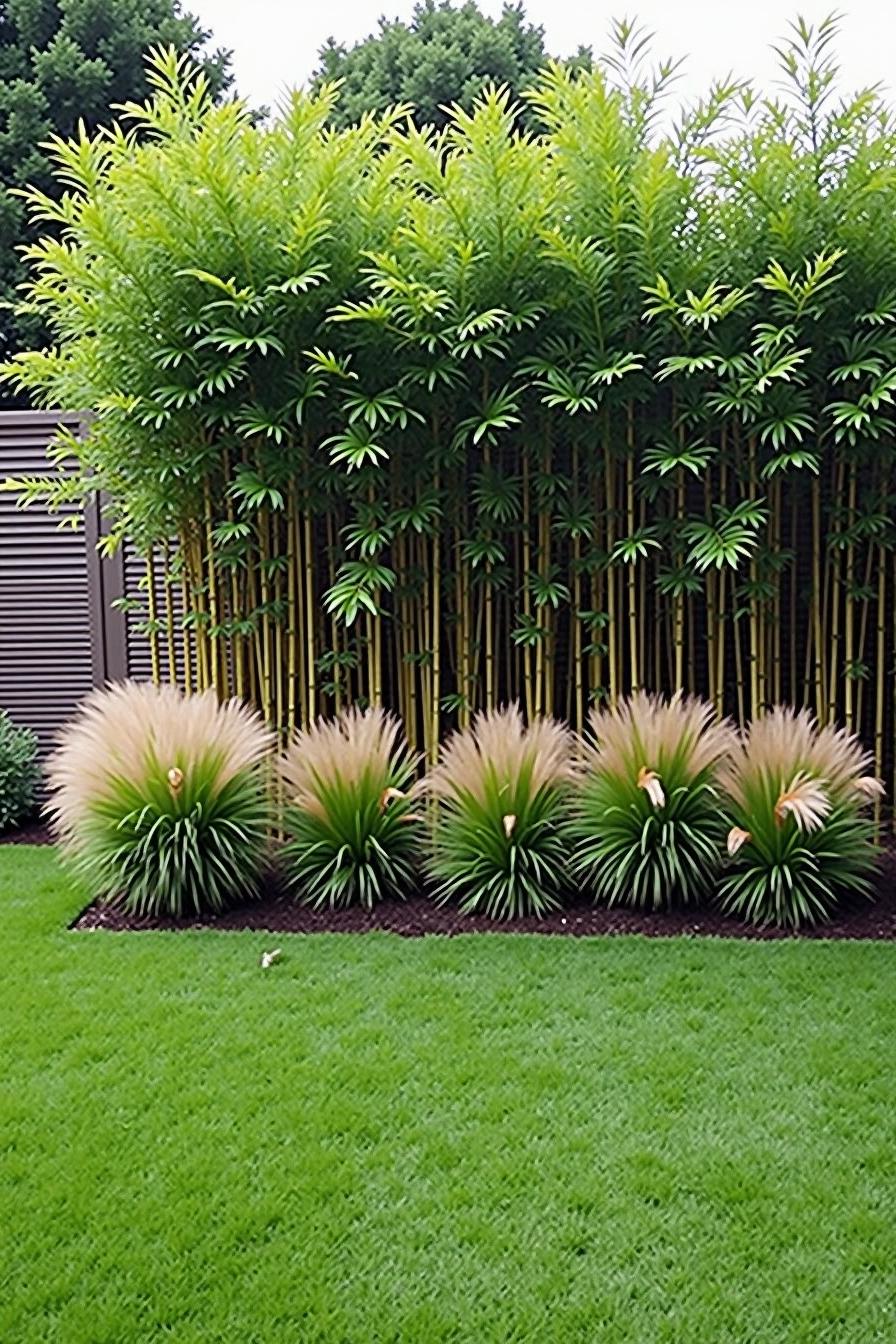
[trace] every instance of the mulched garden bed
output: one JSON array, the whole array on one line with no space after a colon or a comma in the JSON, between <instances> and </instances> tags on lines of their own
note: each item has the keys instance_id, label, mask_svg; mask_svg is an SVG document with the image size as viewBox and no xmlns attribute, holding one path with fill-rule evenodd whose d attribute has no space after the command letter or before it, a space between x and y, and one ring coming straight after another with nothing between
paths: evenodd
<instances>
[{"instance_id":1,"label":"mulched garden bed","mask_svg":"<svg viewBox=\"0 0 896 1344\"><path fill-rule=\"evenodd\" d=\"M531 917L500 922L479 916L461 916L455 907L438 906L423 894L404 901L387 900L370 912L357 909L316 911L291 901L273 885L258 901L216 916L181 920L132 918L116 908L91 904L70 926L80 930L181 930L185 929L256 930L277 933L365 932L386 931L409 937L489 932L506 932L584 936L640 933L649 936L707 936L756 939L802 938L896 940L896 850L889 850L881 860L875 901L850 902L835 921L795 936L776 929L754 929L710 909L650 915L592 906L579 901L540 920Z\"/></svg>"},{"instance_id":2,"label":"mulched garden bed","mask_svg":"<svg viewBox=\"0 0 896 1344\"><path fill-rule=\"evenodd\" d=\"M0 845L12 844L37 845L48 845L53 843L53 837L48 827L39 820L33 820L10 831L0 832Z\"/></svg>"}]
</instances>

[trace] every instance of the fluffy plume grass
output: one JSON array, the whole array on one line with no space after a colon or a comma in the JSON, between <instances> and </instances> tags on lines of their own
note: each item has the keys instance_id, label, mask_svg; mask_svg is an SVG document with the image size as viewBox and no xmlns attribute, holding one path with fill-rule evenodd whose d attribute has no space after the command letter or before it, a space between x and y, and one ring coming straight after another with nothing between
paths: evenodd
<instances>
[{"instance_id":1,"label":"fluffy plume grass","mask_svg":"<svg viewBox=\"0 0 896 1344\"><path fill-rule=\"evenodd\" d=\"M527 728L517 706L478 714L469 729L454 734L446 743L427 783L434 802L429 871L437 886L437 900L458 899L463 913L484 913L499 919L528 914L539 916L557 905L567 877L566 846L559 825L572 777L569 733L550 718L538 718Z\"/></svg>"},{"instance_id":2,"label":"fluffy plume grass","mask_svg":"<svg viewBox=\"0 0 896 1344\"><path fill-rule=\"evenodd\" d=\"M174 916L216 911L255 892L265 858L270 817L267 799L265 760L272 742L259 717L235 700L221 705L212 691L187 697L175 687L127 682L90 694L75 719L66 727L48 768L51 797L48 810L63 851L99 896L121 902L131 913Z\"/></svg>"},{"instance_id":3,"label":"fluffy plume grass","mask_svg":"<svg viewBox=\"0 0 896 1344\"><path fill-rule=\"evenodd\" d=\"M676 903L693 904L707 895L719 871L725 832L715 786L720 763L736 741L733 729L717 720L712 706L699 699L676 696L670 700L640 692L612 707L590 712L588 738L583 745L581 773L567 828L575 872L601 901L649 910L665 909Z\"/></svg>"},{"instance_id":4,"label":"fluffy plume grass","mask_svg":"<svg viewBox=\"0 0 896 1344\"><path fill-rule=\"evenodd\" d=\"M405 896L415 881L415 858L420 850L420 830L410 791L417 768L397 719L379 708L351 709L331 720L319 721L295 734L279 765L286 801L284 823L287 839L281 854L287 877L300 898L317 907L338 907L358 903L368 909L385 896Z\"/></svg>"},{"instance_id":5,"label":"fluffy plume grass","mask_svg":"<svg viewBox=\"0 0 896 1344\"><path fill-rule=\"evenodd\" d=\"M867 892L875 859L874 826L862 808L882 792L882 786L868 773L870 760L854 735L831 726L820 728L810 712L778 707L751 724L719 776L729 829L727 847L732 863L719 892L724 909L754 923L796 928L828 919L844 895Z\"/></svg>"}]
</instances>

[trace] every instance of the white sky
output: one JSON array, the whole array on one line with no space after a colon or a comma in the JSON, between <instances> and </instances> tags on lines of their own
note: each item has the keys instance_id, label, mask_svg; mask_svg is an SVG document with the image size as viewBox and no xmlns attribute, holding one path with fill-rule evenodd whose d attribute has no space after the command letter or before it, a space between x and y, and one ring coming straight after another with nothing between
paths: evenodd
<instances>
[{"instance_id":1,"label":"white sky","mask_svg":"<svg viewBox=\"0 0 896 1344\"><path fill-rule=\"evenodd\" d=\"M837 49L845 88L851 89L880 81L891 87L896 56L896 0L802 0L783 5L772 0L567 0L526 0L528 19L545 27L547 50L562 57L581 44L603 51L610 17L632 15L656 35L655 50L660 56L688 57L678 88L680 97L688 99L704 92L713 78L720 78L732 71L741 78L757 78L768 88L777 76L770 44L784 34L789 18L799 13L814 22L836 8L843 16ZM284 89L304 82L312 72L320 46L331 35L348 45L376 29L379 15L409 17L414 0L333 0L329 3L311 3L307 0L185 0L185 6L213 31L216 44L232 48L238 91L252 103L274 104ZM480 8L495 17L501 12L501 0L480 0Z\"/></svg>"}]
</instances>

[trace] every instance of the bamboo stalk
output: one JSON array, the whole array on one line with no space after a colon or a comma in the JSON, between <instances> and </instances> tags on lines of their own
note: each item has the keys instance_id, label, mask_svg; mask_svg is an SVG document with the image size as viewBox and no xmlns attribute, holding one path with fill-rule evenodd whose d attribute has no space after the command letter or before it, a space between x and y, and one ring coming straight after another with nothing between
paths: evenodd
<instances>
[{"instance_id":1,"label":"bamboo stalk","mask_svg":"<svg viewBox=\"0 0 896 1344\"><path fill-rule=\"evenodd\" d=\"M280 741L284 744L288 716L286 702L287 689L286 680L286 664L284 642L283 597L283 570L281 564L281 519L279 515L275 515L272 520L273 537L272 556L275 561L273 600L274 604L273 623L274 649L274 713L276 728Z\"/></svg>"},{"instance_id":2,"label":"bamboo stalk","mask_svg":"<svg viewBox=\"0 0 896 1344\"><path fill-rule=\"evenodd\" d=\"M260 670L261 712L266 722L273 726L273 653L270 608L271 599L269 562L271 553L270 514L266 508L260 511L258 523L259 545L259 578L261 602L260 641Z\"/></svg>"},{"instance_id":3,"label":"bamboo stalk","mask_svg":"<svg viewBox=\"0 0 896 1344\"><path fill-rule=\"evenodd\" d=\"M581 539L577 530L572 541L573 607L571 614L572 632L571 644L573 665L573 676L570 683L574 688L574 713L571 718L577 731L583 731L585 716L585 697L583 669L582 630L580 615L582 603ZM573 446L572 465L572 477L577 489L579 472L578 445L577 441Z\"/></svg>"},{"instance_id":4,"label":"bamboo stalk","mask_svg":"<svg viewBox=\"0 0 896 1344\"><path fill-rule=\"evenodd\" d=\"M854 720L855 607L853 592L855 581L855 548L853 540L853 528L855 520L857 482L855 464L851 462L849 470L847 529L849 536L846 554L846 583L844 625L845 671L844 684L844 710L847 727L853 729L855 725Z\"/></svg>"},{"instance_id":5,"label":"bamboo stalk","mask_svg":"<svg viewBox=\"0 0 896 1344\"><path fill-rule=\"evenodd\" d=\"M637 690L641 683L638 639L637 608L634 561L628 575L629 671L630 690ZM633 535L635 531L635 491L634 487L635 473L634 450L634 406L630 399L626 405L626 515L628 535Z\"/></svg>"},{"instance_id":6,"label":"bamboo stalk","mask_svg":"<svg viewBox=\"0 0 896 1344\"><path fill-rule=\"evenodd\" d=\"M432 560L432 597L433 629L432 658L431 714L429 760L433 765L437 761L440 735L441 672L441 582L441 540L437 530L431 544ZM437 499L441 488L440 473L437 464L434 475L434 487ZM437 437L435 425L433 437Z\"/></svg>"},{"instance_id":7,"label":"bamboo stalk","mask_svg":"<svg viewBox=\"0 0 896 1344\"><path fill-rule=\"evenodd\" d=\"M495 704L494 663L494 626L492 570L491 560L487 559L484 566L485 572L482 605L482 620L484 624L485 648L485 704L487 709L491 710ZM483 458L485 465L489 466L490 458L489 446L486 445Z\"/></svg>"},{"instance_id":8,"label":"bamboo stalk","mask_svg":"<svg viewBox=\"0 0 896 1344\"><path fill-rule=\"evenodd\" d=\"M292 667L294 680L291 692L293 707L294 723L304 725L310 722L308 695L309 680L306 666L304 569L300 501L297 487L294 481L291 492L291 537L290 576L293 590L292 613L293 640Z\"/></svg>"},{"instance_id":9,"label":"bamboo stalk","mask_svg":"<svg viewBox=\"0 0 896 1344\"><path fill-rule=\"evenodd\" d=\"M531 629L532 613L532 602L529 580L532 569L531 540L531 509L530 468L528 452L524 449L523 456L523 524L522 543L523 565L522 602L526 628ZM527 640L523 645L524 685L526 715L531 718L534 712L536 694L534 684L532 651Z\"/></svg>"},{"instance_id":10,"label":"bamboo stalk","mask_svg":"<svg viewBox=\"0 0 896 1344\"><path fill-rule=\"evenodd\" d=\"M164 585L165 615L166 646L168 677L169 684L173 686L177 684L176 656L171 568L170 564L170 544L166 538L162 546L163 581Z\"/></svg>"},{"instance_id":11,"label":"bamboo stalk","mask_svg":"<svg viewBox=\"0 0 896 1344\"><path fill-rule=\"evenodd\" d=\"M286 718L285 733L287 741L291 739L297 727L297 683L298 669L297 665L298 645L297 618L297 558L295 553L296 537L297 495L294 479L290 484L286 517L287 594L286 687Z\"/></svg>"},{"instance_id":12,"label":"bamboo stalk","mask_svg":"<svg viewBox=\"0 0 896 1344\"><path fill-rule=\"evenodd\" d=\"M428 757L431 749L430 737L432 721L431 709L432 697L432 672L431 653L433 645L432 611L428 602L418 603L419 623L418 652L424 656L414 662L415 682L419 680L420 686L419 700L423 711L422 720L424 754ZM415 545L417 555L418 571L425 572L425 538L418 535ZM419 716L416 696L413 704L415 719Z\"/></svg>"},{"instance_id":13,"label":"bamboo stalk","mask_svg":"<svg viewBox=\"0 0 896 1344\"><path fill-rule=\"evenodd\" d=\"M158 632L158 619L156 599L156 580L153 550L151 546L146 554L145 561L148 610L148 636L150 652L151 670L152 683L157 686L161 683L161 677Z\"/></svg>"},{"instance_id":14,"label":"bamboo stalk","mask_svg":"<svg viewBox=\"0 0 896 1344\"><path fill-rule=\"evenodd\" d=\"M860 611L858 639L855 655L858 663L863 665L870 617L870 601L868 596L863 596ZM857 679L856 693L855 731L861 733L864 722L864 694L865 680L863 675ZM866 595L871 588L874 554L874 547L868 546L862 587Z\"/></svg>"},{"instance_id":15,"label":"bamboo stalk","mask_svg":"<svg viewBox=\"0 0 896 1344\"><path fill-rule=\"evenodd\" d=\"M707 638L706 643L708 698L714 704L718 704L717 675L718 655L717 651L718 635L718 585L713 570L708 570L705 581ZM712 480L708 470L704 478L703 504L706 517L712 517Z\"/></svg>"},{"instance_id":16,"label":"bamboo stalk","mask_svg":"<svg viewBox=\"0 0 896 1344\"><path fill-rule=\"evenodd\" d=\"M886 649L887 628L885 599L886 595L886 583L887 559L883 546L878 551L877 610L876 629L876 683L874 737L875 776L882 780L884 772L884 699L885 679L884 672ZM881 803L878 797L875 801L875 819L878 825L880 821Z\"/></svg>"},{"instance_id":17,"label":"bamboo stalk","mask_svg":"<svg viewBox=\"0 0 896 1344\"><path fill-rule=\"evenodd\" d=\"M308 720L312 721L317 716L317 681L314 595L314 561L312 523L309 503L304 512L304 554L306 675L308 691Z\"/></svg>"},{"instance_id":18,"label":"bamboo stalk","mask_svg":"<svg viewBox=\"0 0 896 1344\"><path fill-rule=\"evenodd\" d=\"M186 694L192 694L194 683L194 642L191 638L191 629L182 618L183 657L184 661L184 689ZM191 609L189 599L188 580L186 567L185 548L185 539L183 534L180 539L180 556L181 562L180 573L181 595L183 618L187 616Z\"/></svg>"},{"instance_id":19,"label":"bamboo stalk","mask_svg":"<svg viewBox=\"0 0 896 1344\"><path fill-rule=\"evenodd\" d=\"M775 586L772 604L771 637L771 658L772 680L771 695L767 684L765 690L766 700L771 699L775 704L780 703L782 697L781 632L782 605L781 596L782 570L778 568L775 572ZM781 556L782 546L781 523L781 481L779 476L775 481L772 493L773 503L771 525L771 541L773 553L777 556Z\"/></svg>"},{"instance_id":20,"label":"bamboo stalk","mask_svg":"<svg viewBox=\"0 0 896 1344\"><path fill-rule=\"evenodd\" d=\"M227 697L230 692L227 662L219 636L220 617L218 599L217 576L214 563L214 550L211 493L207 474L203 481L204 528L206 571L206 582L208 587L209 601L210 680L222 697Z\"/></svg>"},{"instance_id":21,"label":"bamboo stalk","mask_svg":"<svg viewBox=\"0 0 896 1344\"><path fill-rule=\"evenodd\" d=\"M754 550L751 554L749 570L751 589L749 619L750 712L755 718L760 713L762 704L761 687L761 627L759 611L759 601L757 592L758 571ZM750 435L748 441L749 484L750 498L756 500L758 487L756 464L757 452L755 435Z\"/></svg>"},{"instance_id":22,"label":"bamboo stalk","mask_svg":"<svg viewBox=\"0 0 896 1344\"><path fill-rule=\"evenodd\" d=\"M811 485L812 535L812 561L813 577L811 599L812 630L815 676L815 708L821 723L828 721L825 682L825 666L823 636L822 589L821 570L821 496L820 483L816 477Z\"/></svg>"},{"instance_id":23,"label":"bamboo stalk","mask_svg":"<svg viewBox=\"0 0 896 1344\"><path fill-rule=\"evenodd\" d=\"M609 695L611 704L618 699L620 683L618 660L616 585L616 576L612 560L608 560L606 576L607 592L607 635L609 675ZM610 556L616 543L615 528L615 499L616 495L615 472L607 415L605 410L604 427L604 453L607 511L607 551Z\"/></svg>"},{"instance_id":24,"label":"bamboo stalk","mask_svg":"<svg viewBox=\"0 0 896 1344\"><path fill-rule=\"evenodd\" d=\"M795 493L791 499L790 522L790 547L794 558L789 577L789 618L788 625L789 647L789 670L790 674L789 699L792 704L798 703L797 615L798 561L797 541L798 537L798 521L796 499ZM809 664L807 660L804 679L803 704L809 704ZM807 659L811 648L811 639L806 639L805 643Z\"/></svg>"},{"instance_id":25,"label":"bamboo stalk","mask_svg":"<svg viewBox=\"0 0 896 1344\"><path fill-rule=\"evenodd\" d=\"M203 581L202 550L198 537L195 533L190 537L188 554L190 585L197 622L194 628L197 658L196 673L197 690L206 690L212 686L210 655L207 628L208 612Z\"/></svg>"},{"instance_id":26,"label":"bamboo stalk","mask_svg":"<svg viewBox=\"0 0 896 1344\"><path fill-rule=\"evenodd\" d=\"M714 678L715 686L715 693L713 700L717 713L722 714L724 709L725 641L724 637L725 605L726 598L724 569L718 573L718 592L717 619L719 623L719 635L715 647L716 661Z\"/></svg>"},{"instance_id":27,"label":"bamboo stalk","mask_svg":"<svg viewBox=\"0 0 896 1344\"><path fill-rule=\"evenodd\" d=\"M838 546L825 567L825 582L829 592L831 616L829 646L830 657L828 680L827 722L835 722L838 710L837 688L838 684L839 651L841 636L840 627L842 582L841 577L841 550ZM832 492L832 499L837 501L843 498L845 464L840 461L835 464ZM828 602L825 600L824 611L828 611Z\"/></svg>"},{"instance_id":28,"label":"bamboo stalk","mask_svg":"<svg viewBox=\"0 0 896 1344\"><path fill-rule=\"evenodd\" d=\"M717 701L716 671L718 659L717 648L718 636L717 585L715 573L708 571L705 580L707 637L706 642L707 676L708 682L708 697L714 705Z\"/></svg>"},{"instance_id":29,"label":"bamboo stalk","mask_svg":"<svg viewBox=\"0 0 896 1344\"><path fill-rule=\"evenodd\" d=\"M677 591L673 599L674 607L673 620L674 668L674 690L677 691L684 688L685 617L685 599L683 591ZM686 517L686 488L683 470L680 467L677 473L676 496L676 506L679 519ZM684 562L680 550L677 558L679 566Z\"/></svg>"}]
</instances>

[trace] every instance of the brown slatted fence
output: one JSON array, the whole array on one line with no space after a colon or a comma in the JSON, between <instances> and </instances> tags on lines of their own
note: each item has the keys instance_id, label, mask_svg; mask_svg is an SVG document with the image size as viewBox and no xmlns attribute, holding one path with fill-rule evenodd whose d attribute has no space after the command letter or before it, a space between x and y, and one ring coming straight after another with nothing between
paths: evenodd
<instances>
[{"instance_id":1,"label":"brown slatted fence","mask_svg":"<svg viewBox=\"0 0 896 1344\"><path fill-rule=\"evenodd\" d=\"M113 604L124 592L123 558L101 559L96 547L101 528L100 501L93 501L82 522L76 520L74 508L51 514L43 506L18 507L15 493L0 489L0 705L15 721L36 731L42 755L47 753L58 730L91 687L128 675L126 620ZM48 472L46 450L59 426L78 429L79 417L46 412L14 411L0 413L0 485L9 477L39 476Z\"/></svg>"}]
</instances>

